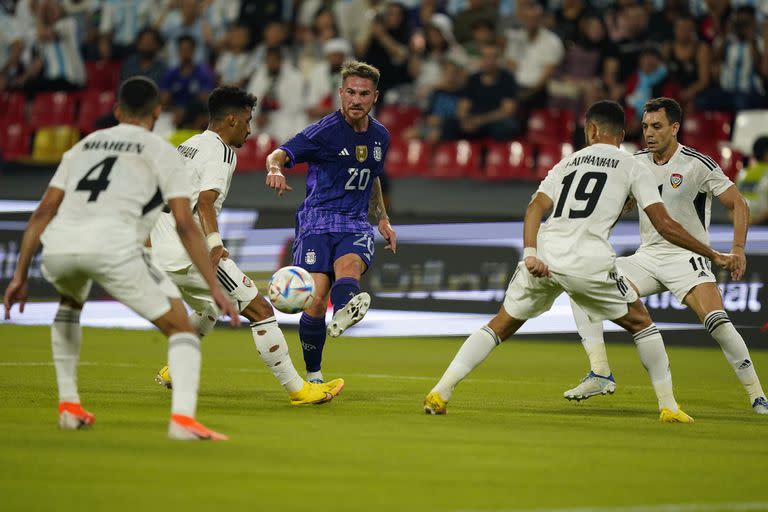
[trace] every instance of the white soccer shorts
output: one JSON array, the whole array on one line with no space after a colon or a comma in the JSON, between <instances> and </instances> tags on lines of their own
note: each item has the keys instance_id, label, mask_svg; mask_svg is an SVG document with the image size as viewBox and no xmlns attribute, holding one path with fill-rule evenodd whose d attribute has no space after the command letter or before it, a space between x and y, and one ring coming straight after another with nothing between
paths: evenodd
<instances>
[{"instance_id":1,"label":"white soccer shorts","mask_svg":"<svg viewBox=\"0 0 768 512\"><path fill-rule=\"evenodd\" d=\"M645 252L639 252L630 256L617 258L616 265L620 272L637 287L639 295L642 297L668 290L682 303L691 289L702 283L716 283L716 279L711 269L711 262L705 258L694 253L686 252L661 256L652 255Z\"/></svg>"},{"instance_id":2,"label":"white soccer shorts","mask_svg":"<svg viewBox=\"0 0 768 512\"><path fill-rule=\"evenodd\" d=\"M628 304L635 302L639 297L617 270L607 272L605 276L590 278L568 276L553 272L551 278L538 278L531 275L522 260L518 265L507 289L503 305L507 313L515 319L525 320L537 317L549 310L557 297L563 292L567 293L586 313L592 321L618 319L628 314Z\"/></svg>"},{"instance_id":3,"label":"white soccer shorts","mask_svg":"<svg viewBox=\"0 0 768 512\"><path fill-rule=\"evenodd\" d=\"M137 250L137 252L121 256L102 254L47 254L44 250L42 270L44 277L64 296L70 297L82 304L87 300L93 281L97 283L115 299L132 309L147 320L154 321L171 310L170 299L181 299L180 292L163 271L154 265L148 252L144 250Z\"/></svg>"},{"instance_id":4,"label":"white soccer shorts","mask_svg":"<svg viewBox=\"0 0 768 512\"><path fill-rule=\"evenodd\" d=\"M195 266L191 265L184 269L168 272L168 276L180 289L183 299L194 311L201 313L212 311L218 314L219 309L212 297L206 282ZM243 311L258 295L258 291L251 279L242 272L232 259L221 259L216 272L221 289L230 297L239 311Z\"/></svg>"}]
</instances>

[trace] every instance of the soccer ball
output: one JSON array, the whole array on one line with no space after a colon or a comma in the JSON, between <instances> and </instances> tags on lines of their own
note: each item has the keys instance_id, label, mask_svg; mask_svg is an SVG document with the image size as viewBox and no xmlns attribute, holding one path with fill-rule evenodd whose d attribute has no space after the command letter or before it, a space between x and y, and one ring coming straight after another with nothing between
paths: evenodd
<instances>
[{"instance_id":1,"label":"soccer ball","mask_svg":"<svg viewBox=\"0 0 768 512\"><path fill-rule=\"evenodd\" d=\"M268 289L268 296L273 306L277 309L282 312L291 314L301 312L312 304L315 288L313 279L309 273L304 269L296 266L287 266L276 271L271 278Z\"/></svg>"}]
</instances>

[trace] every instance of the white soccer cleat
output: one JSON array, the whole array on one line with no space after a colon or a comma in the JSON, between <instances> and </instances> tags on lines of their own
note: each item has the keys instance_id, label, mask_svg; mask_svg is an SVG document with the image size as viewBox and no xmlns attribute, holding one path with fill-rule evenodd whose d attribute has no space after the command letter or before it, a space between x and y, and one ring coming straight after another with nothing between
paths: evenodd
<instances>
[{"instance_id":1,"label":"white soccer cleat","mask_svg":"<svg viewBox=\"0 0 768 512\"><path fill-rule=\"evenodd\" d=\"M370 295L365 292L361 292L353 297L341 310L337 311L327 329L327 334L331 337L339 337L343 332L363 319L370 306L371 300Z\"/></svg>"},{"instance_id":2,"label":"white soccer cleat","mask_svg":"<svg viewBox=\"0 0 768 512\"><path fill-rule=\"evenodd\" d=\"M612 373L607 377L596 374L590 371L580 384L574 388L564 392L564 398L571 400L575 400L580 401L598 395L614 394L616 387L615 380Z\"/></svg>"},{"instance_id":3,"label":"white soccer cleat","mask_svg":"<svg viewBox=\"0 0 768 512\"><path fill-rule=\"evenodd\" d=\"M756 414L768 415L768 400L764 397L759 397L754 400L752 407Z\"/></svg>"}]
</instances>

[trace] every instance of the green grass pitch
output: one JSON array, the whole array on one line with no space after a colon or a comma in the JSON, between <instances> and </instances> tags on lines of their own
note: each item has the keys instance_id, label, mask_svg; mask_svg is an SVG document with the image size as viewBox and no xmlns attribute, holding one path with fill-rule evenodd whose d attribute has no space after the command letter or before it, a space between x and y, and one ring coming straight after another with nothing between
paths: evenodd
<instances>
[{"instance_id":1,"label":"green grass pitch","mask_svg":"<svg viewBox=\"0 0 768 512\"><path fill-rule=\"evenodd\" d=\"M631 344L609 344L609 353L618 383L617 395L569 404L561 393L582 378L587 362L574 336L557 343L513 338L504 344L458 388L445 417L424 416L420 403L461 344L459 339L330 339L326 346L325 377L345 377L347 387L338 399L327 405L295 408L259 360L248 330L217 329L205 342L198 418L232 437L229 443L180 443L165 439L170 393L153 382L156 370L165 362L166 340L156 332L85 329L79 387L84 405L98 417L91 431L61 432L56 429L56 393L47 328L4 326L0 333L0 510L61 510L388 511L624 510L629 511L768 510L768 418L754 415L741 388L718 348L669 348L677 398L696 420L694 425L660 424L651 386ZM768 352L752 349L756 367L768 380ZM287 331L294 362L303 367L295 331Z\"/></svg>"}]
</instances>

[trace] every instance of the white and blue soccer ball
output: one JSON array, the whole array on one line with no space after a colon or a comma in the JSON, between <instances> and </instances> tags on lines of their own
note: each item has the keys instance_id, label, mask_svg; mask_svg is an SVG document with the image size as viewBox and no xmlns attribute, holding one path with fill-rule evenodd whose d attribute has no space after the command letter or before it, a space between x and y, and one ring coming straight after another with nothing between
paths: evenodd
<instances>
[{"instance_id":1,"label":"white and blue soccer ball","mask_svg":"<svg viewBox=\"0 0 768 512\"><path fill-rule=\"evenodd\" d=\"M276 271L273 275L269 283L268 292L268 296L273 306L279 311L290 314L301 312L311 305L314 298L315 288L314 281L310 274L304 269L296 266L286 266Z\"/></svg>"}]
</instances>

